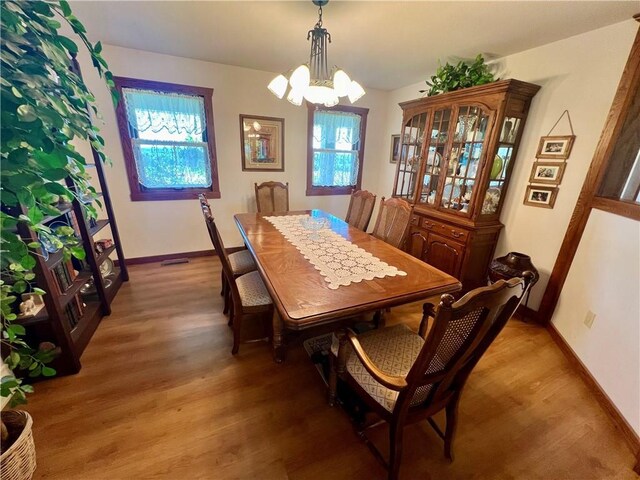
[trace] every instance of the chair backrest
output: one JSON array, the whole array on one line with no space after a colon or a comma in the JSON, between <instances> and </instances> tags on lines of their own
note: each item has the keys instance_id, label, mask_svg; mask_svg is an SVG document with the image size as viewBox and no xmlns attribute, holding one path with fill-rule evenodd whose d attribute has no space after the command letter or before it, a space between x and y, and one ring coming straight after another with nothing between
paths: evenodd
<instances>
[{"instance_id":1,"label":"chair backrest","mask_svg":"<svg viewBox=\"0 0 640 480\"><path fill-rule=\"evenodd\" d=\"M376 199L376 195L366 190L360 190L352 192L349 205L345 220L348 224L365 232L370 222Z\"/></svg>"},{"instance_id":2,"label":"chair backrest","mask_svg":"<svg viewBox=\"0 0 640 480\"><path fill-rule=\"evenodd\" d=\"M237 290L234 279L233 273L227 252L224 247L223 241L215 223L210 205L203 194L199 194L200 205L204 218L207 229L215 251L220 259L223 271L225 275L232 287L232 294L235 289L237 294Z\"/></svg>"},{"instance_id":3,"label":"chair backrest","mask_svg":"<svg viewBox=\"0 0 640 480\"><path fill-rule=\"evenodd\" d=\"M484 353L512 316L530 287L533 273L527 270L522 278L514 278L507 281L501 280L490 286L479 288L468 293L456 302L452 295L443 295L433 325L417 358L407 377L408 388L400 394L395 407L399 412L410 407L421 408L447 401L453 395L459 395L469 375Z\"/></svg>"},{"instance_id":4,"label":"chair backrest","mask_svg":"<svg viewBox=\"0 0 640 480\"><path fill-rule=\"evenodd\" d=\"M260 213L285 212L289 210L289 186L288 181L286 184L270 181L259 184L255 183L255 191L257 210Z\"/></svg>"},{"instance_id":5,"label":"chair backrest","mask_svg":"<svg viewBox=\"0 0 640 480\"><path fill-rule=\"evenodd\" d=\"M397 198L392 198L387 200L383 197L381 201L377 219L372 235L398 248L402 248L408 230L413 208L407 201Z\"/></svg>"}]
</instances>

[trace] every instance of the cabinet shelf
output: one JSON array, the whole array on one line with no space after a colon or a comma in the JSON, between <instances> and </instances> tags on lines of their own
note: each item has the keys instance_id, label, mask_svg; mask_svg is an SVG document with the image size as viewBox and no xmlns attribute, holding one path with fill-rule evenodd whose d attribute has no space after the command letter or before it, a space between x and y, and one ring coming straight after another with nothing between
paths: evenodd
<instances>
[{"instance_id":1,"label":"cabinet shelf","mask_svg":"<svg viewBox=\"0 0 640 480\"><path fill-rule=\"evenodd\" d=\"M99 219L101 220L97 220L97 222L95 226L89 228L89 234L92 236L96 235L97 233L109 224L109 219Z\"/></svg>"},{"instance_id":2,"label":"cabinet shelf","mask_svg":"<svg viewBox=\"0 0 640 480\"><path fill-rule=\"evenodd\" d=\"M70 287L63 293L59 296L59 300L60 306L64 309L75 297L75 295L79 293L81 288L87 283L92 276L92 271L81 271L76 277L73 281Z\"/></svg>"}]
</instances>

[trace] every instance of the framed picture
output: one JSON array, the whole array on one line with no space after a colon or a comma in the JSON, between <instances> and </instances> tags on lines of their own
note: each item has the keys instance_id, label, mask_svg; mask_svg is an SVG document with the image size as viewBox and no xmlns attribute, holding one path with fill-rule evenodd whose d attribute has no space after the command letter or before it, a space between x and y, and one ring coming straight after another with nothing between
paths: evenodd
<instances>
[{"instance_id":1,"label":"framed picture","mask_svg":"<svg viewBox=\"0 0 640 480\"><path fill-rule=\"evenodd\" d=\"M575 138L574 134L569 136L551 136L541 137L536 157L542 159L568 159Z\"/></svg>"},{"instance_id":2,"label":"framed picture","mask_svg":"<svg viewBox=\"0 0 640 480\"><path fill-rule=\"evenodd\" d=\"M390 159L390 163L394 164L397 163L400 157L400 135L391 135L391 146Z\"/></svg>"},{"instance_id":3,"label":"framed picture","mask_svg":"<svg viewBox=\"0 0 640 480\"><path fill-rule=\"evenodd\" d=\"M524 203L526 205L548 208L553 208L559 188L555 187L546 187L542 186L528 185L525 196Z\"/></svg>"},{"instance_id":4,"label":"framed picture","mask_svg":"<svg viewBox=\"0 0 640 480\"><path fill-rule=\"evenodd\" d=\"M530 183L534 183L555 185L559 185L562 180L566 165L564 162L534 162L529 181Z\"/></svg>"},{"instance_id":5,"label":"framed picture","mask_svg":"<svg viewBox=\"0 0 640 480\"><path fill-rule=\"evenodd\" d=\"M284 119L240 114L240 131L242 158L242 171L284 171Z\"/></svg>"}]
</instances>

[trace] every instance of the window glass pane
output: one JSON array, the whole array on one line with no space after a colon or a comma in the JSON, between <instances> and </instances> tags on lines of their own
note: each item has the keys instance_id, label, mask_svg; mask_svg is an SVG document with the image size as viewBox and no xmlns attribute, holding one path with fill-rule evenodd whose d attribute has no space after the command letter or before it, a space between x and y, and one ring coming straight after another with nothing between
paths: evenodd
<instances>
[{"instance_id":1,"label":"window glass pane","mask_svg":"<svg viewBox=\"0 0 640 480\"><path fill-rule=\"evenodd\" d=\"M206 143L184 142L180 143L174 142L163 142L140 140L133 140L135 162L140 184L149 189L160 188L185 188L210 187L212 183L208 147Z\"/></svg>"},{"instance_id":2,"label":"window glass pane","mask_svg":"<svg viewBox=\"0 0 640 480\"><path fill-rule=\"evenodd\" d=\"M312 145L314 150L313 161L312 186L354 186L357 182L358 175L361 119L360 115L345 112L333 111L315 111L314 116L314 123Z\"/></svg>"},{"instance_id":3,"label":"window glass pane","mask_svg":"<svg viewBox=\"0 0 640 480\"><path fill-rule=\"evenodd\" d=\"M162 188L201 188L210 187L212 183L209 152L206 140L206 119L204 111L204 100L201 96L158 92L146 90L123 88L123 93L139 183L147 189Z\"/></svg>"}]
</instances>

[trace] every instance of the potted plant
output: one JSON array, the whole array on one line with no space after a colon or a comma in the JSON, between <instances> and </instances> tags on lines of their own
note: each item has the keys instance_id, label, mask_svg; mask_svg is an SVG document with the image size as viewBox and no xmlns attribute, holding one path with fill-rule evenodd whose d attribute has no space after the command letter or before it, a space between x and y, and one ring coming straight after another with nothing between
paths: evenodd
<instances>
[{"instance_id":1,"label":"potted plant","mask_svg":"<svg viewBox=\"0 0 640 480\"><path fill-rule=\"evenodd\" d=\"M94 98L80 77L69 68L79 49L76 42L60 33L61 21L68 24L79 42L86 47L97 70L112 90L113 99L117 102L112 75L101 55L101 43L89 43L84 26L72 13L66 0L5 0L0 4L2 77L0 86L2 99L0 244L1 256L0 302L2 358L9 372L0 379L0 396L11 397L11 406L26 403L26 394L34 391L21 377L53 376L56 371L47 365L57 353L54 345L47 343L34 347L27 343L25 328L18 323L17 311L18 299L24 292L42 296L47 293L37 287L32 269L36 265L35 256L41 254L40 242L26 243L16 232L20 222L63 251L65 257L84 258L85 251L67 226L54 230L41 223L45 216L61 214L57 207L60 201L70 201L81 195L88 215L95 218L97 213L91 201L99 204L85 168L86 162L71 143L75 138L89 141L103 162L106 158L102 150L104 142L91 122L91 112L97 114ZM30 478L35 468L35 454L31 432L31 419L25 411L2 412L2 455L0 460L3 479ZM70 188L64 182L70 178L74 187Z\"/></svg>"},{"instance_id":2,"label":"potted plant","mask_svg":"<svg viewBox=\"0 0 640 480\"><path fill-rule=\"evenodd\" d=\"M474 86L486 84L495 81L494 75L481 54L478 54L473 61L469 62L460 61L456 65L452 65L447 62L443 67L440 63L435 75L425 82L429 88L418 92L431 96Z\"/></svg>"}]
</instances>

